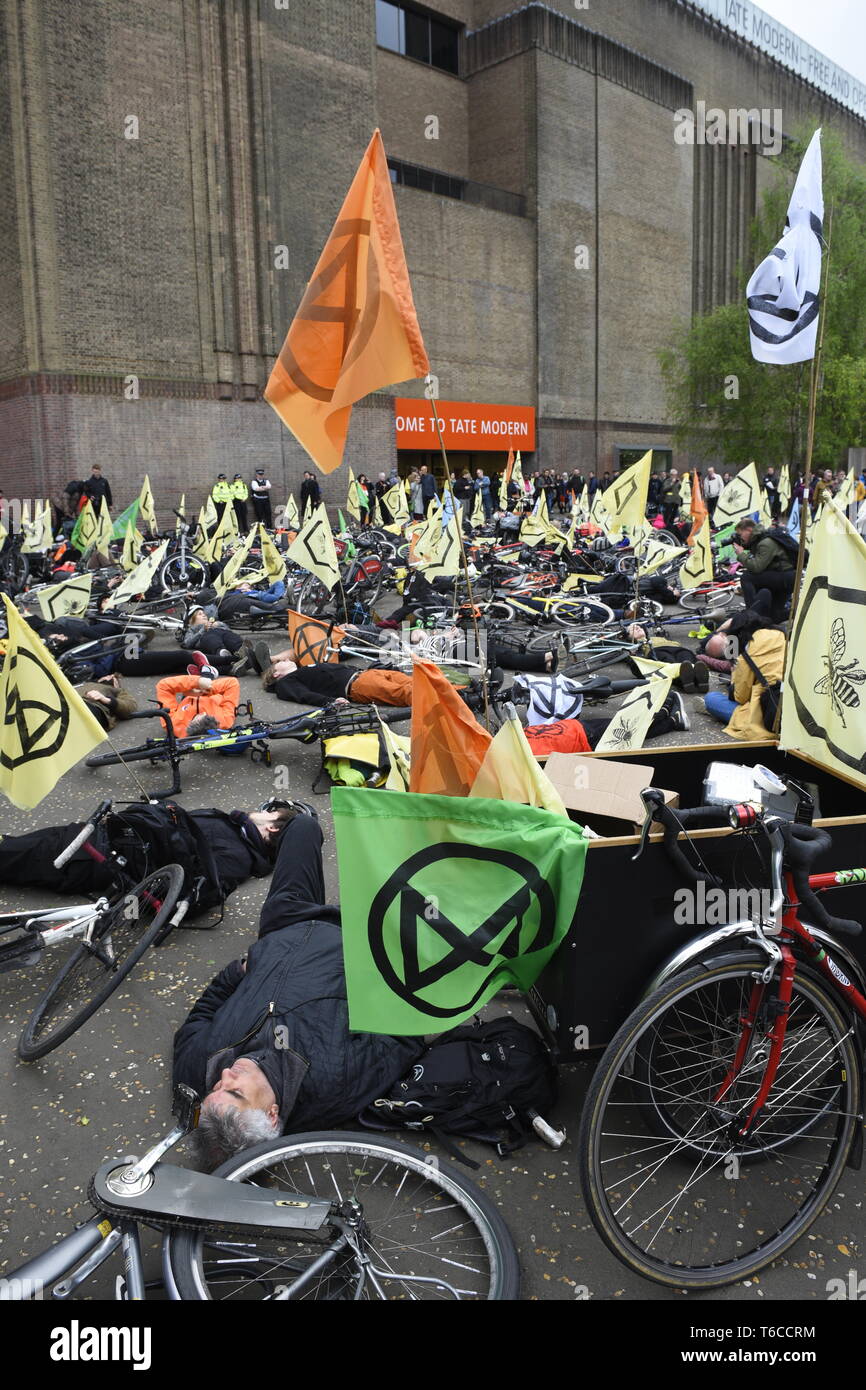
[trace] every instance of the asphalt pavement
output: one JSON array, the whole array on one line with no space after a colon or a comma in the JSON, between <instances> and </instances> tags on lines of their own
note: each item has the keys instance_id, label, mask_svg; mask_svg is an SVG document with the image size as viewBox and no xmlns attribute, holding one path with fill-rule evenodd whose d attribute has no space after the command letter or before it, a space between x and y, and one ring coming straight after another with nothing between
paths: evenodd
<instances>
[{"instance_id":1,"label":"asphalt pavement","mask_svg":"<svg viewBox=\"0 0 866 1390\"><path fill-rule=\"evenodd\" d=\"M33 968L0 974L0 1276L40 1251L91 1213L86 1198L90 1176L105 1158L141 1152L169 1128L172 1035L204 987L224 964L243 953L253 940L268 880L252 880L230 897L224 921L212 929L200 926L177 929L162 947L151 952L93 1019L43 1061L24 1066L14 1056L17 1036L57 966L58 949ZM472 1142L465 1149L482 1164L478 1179L501 1207L520 1249L523 1299L680 1301L826 1300L828 1281L862 1265L864 1176L848 1169L828 1208L787 1257L751 1279L710 1296L668 1291L632 1275L605 1249L588 1220L581 1197L575 1147L582 1100L595 1061L589 1056L564 1068L555 1119L569 1135L558 1153L534 1142L504 1161ZM183 761L183 806L255 809L275 791L315 802L325 833L325 873L329 897L337 900L337 871L328 796L314 797L311 788L320 763L318 747L285 742L275 745L272 766L254 765L247 756L196 755ZM140 787L125 768L73 769L33 812L20 812L3 802L0 830L7 834L84 819L104 796L133 798L166 783L165 768L134 764ZM693 727L664 739L666 745L721 741L719 726L705 715L700 697L686 696ZM243 677L242 696L253 700L256 713L285 715L292 710L264 691L254 677ZM84 1298L112 1298L120 1263L111 1262L78 1295ZM0 888L0 911L55 901L49 894ZM119 748L140 743L149 724L136 720L113 734ZM151 681L127 681L142 706L154 693ZM156 1246L148 1250L148 1277L159 1280ZM515 996L506 995L492 1007L502 1011Z\"/></svg>"}]
</instances>

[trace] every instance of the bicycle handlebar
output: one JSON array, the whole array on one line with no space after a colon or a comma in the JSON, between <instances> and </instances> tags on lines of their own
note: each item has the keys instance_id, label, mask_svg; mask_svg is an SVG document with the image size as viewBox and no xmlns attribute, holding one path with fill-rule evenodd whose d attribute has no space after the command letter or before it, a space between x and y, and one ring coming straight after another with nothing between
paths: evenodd
<instances>
[{"instance_id":1,"label":"bicycle handlebar","mask_svg":"<svg viewBox=\"0 0 866 1390\"><path fill-rule=\"evenodd\" d=\"M64 867L77 851L89 838L93 833L97 825L101 821L111 808L112 804L111 800L104 800L100 805L95 813L68 845L53 861L54 868L59 870Z\"/></svg>"},{"instance_id":2,"label":"bicycle handlebar","mask_svg":"<svg viewBox=\"0 0 866 1390\"><path fill-rule=\"evenodd\" d=\"M799 902L818 926L831 933L858 937L863 926L855 920L834 917L821 905L808 882L810 869L817 857L831 848L832 840L828 833L814 826L785 821L777 816L767 816L750 804L700 807L676 812L664 803L662 791L649 787L640 794L647 810L640 845L633 859L637 859L642 852L652 823L657 822L663 826L663 845L670 860L687 881L695 884L701 881L720 887L722 881L712 874L698 870L685 855L678 843L679 833L689 829L727 826L735 829L759 825L772 840L775 836L782 846L784 866L789 872Z\"/></svg>"}]
</instances>

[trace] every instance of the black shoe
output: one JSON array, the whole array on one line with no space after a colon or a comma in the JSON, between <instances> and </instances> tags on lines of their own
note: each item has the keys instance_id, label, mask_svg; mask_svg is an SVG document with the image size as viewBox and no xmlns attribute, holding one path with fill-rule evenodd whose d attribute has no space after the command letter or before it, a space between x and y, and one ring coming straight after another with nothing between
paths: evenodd
<instances>
[{"instance_id":1,"label":"black shoe","mask_svg":"<svg viewBox=\"0 0 866 1390\"><path fill-rule=\"evenodd\" d=\"M252 661L250 655L247 651L243 651L243 653L234 663L231 668L231 674L236 677L242 675L250 673L253 669Z\"/></svg>"},{"instance_id":2,"label":"black shoe","mask_svg":"<svg viewBox=\"0 0 866 1390\"><path fill-rule=\"evenodd\" d=\"M690 722L682 696L677 691L672 691L664 702L675 728L680 731L690 731Z\"/></svg>"},{"instance_id":3,"label":"black shoe","mask_svg":"<svg viewBox=\"0 0 866 1390\"><path fill-rule=\"evenodd\" d=\"M272 664L272 658L271 651L267 643L263 641L258 641L251 645L251 659L255 667L260 675L265 673Z\"/></svg>"}]
</instances>

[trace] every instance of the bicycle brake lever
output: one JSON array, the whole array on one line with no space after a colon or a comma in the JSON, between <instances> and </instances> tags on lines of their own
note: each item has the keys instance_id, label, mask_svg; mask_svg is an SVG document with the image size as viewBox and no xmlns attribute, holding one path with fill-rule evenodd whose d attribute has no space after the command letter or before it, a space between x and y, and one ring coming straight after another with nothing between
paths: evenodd
<instances>
[{"instance_id":1,"label":"bicycle brake lever","mask_svg":"<svg viewBox=\"0 0 866 1390\"><path fill-rule=\"evenodd\" d=\"M658 788L647 788L642 791L640 795L646 810L646 815L642 829L640 842L637 850L631 858L631 862L637 861L644 851L648 837L655 819L654 812L663 801L663 795Z\"/></svg>"}]
</instances>

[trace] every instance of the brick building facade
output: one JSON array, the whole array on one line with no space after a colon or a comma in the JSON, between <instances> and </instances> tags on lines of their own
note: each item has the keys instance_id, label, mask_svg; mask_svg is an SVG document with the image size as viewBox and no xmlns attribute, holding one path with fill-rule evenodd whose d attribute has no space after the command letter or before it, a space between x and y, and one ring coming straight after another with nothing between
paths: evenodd
<instances>
[{"instance_id":1,"label":"brick building facade","mask_svg":"<svg viewBox=\"0 0 866 1390\"><path fill-rule=\"evenodd\" d=\"M10 136L0 146L0 448L0 484L8 495L54 495L98 459L124 506L148 471L162 511L182 492L197 506L218 472L268 470L278 500L297 486L308 459L260 396L267 374L372 130L378 124L395 168L397 206L422 330L443 398L535 406L539 417L534 467L614 469L621 448L671 444L656 353L693 312L743 292L735 276L752 214L773 167L753 146L676 145L673 112L702 100L715 107L780 108L785 131L807 121L835 126L857 156L866 157L866 126L859 116L684 0L602 0L583 9L565 0L514 6L514 0L437 0L436 13L459 28L459 75L378 45L375 0L150 0L1 0L0 115ZM372 475L396 462L391 396L421 394L420 382L369 398L355 410L346 457L356 470ZM343 501L344 473L324 483L326 498ZM421 170L451 176L427 191Z\"/></svg>"}]
</instances>

